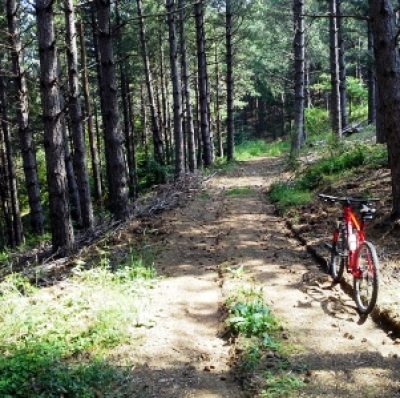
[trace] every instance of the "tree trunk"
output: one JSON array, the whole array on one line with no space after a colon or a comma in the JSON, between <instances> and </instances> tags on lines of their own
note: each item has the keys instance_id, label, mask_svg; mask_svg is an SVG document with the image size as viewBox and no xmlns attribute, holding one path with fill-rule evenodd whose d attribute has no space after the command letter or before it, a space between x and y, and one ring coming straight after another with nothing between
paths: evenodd
<instances>
[{"instance_id":1,"label":"tree trunk","mask_svg":"<svg viewBox=\"0 0 400 398\"><path fill-rule=\"evenodd\" d=\"M219 63L218 58L217 43L214 44L215 67L216 87L215 94L215 98L214 109L216 121L217 148L217 156L222 158L224 154L223 147L223 142L221 125L220 104L220 95L219 91L220 87L220 78Z\"/></svg>"},{"instance_id":2,"label":"tree trunk","mask_svg":"<svg viewBox=\"0 0 400 398\"><path fill-rule=\"evenodd\" d=\"M67 130L67 124L64 116L62 116L62 128L65 151L65 164L67 176L69 194L70 210L71 216L76 225L80 227L82 226L82 217L80 204L80 200L77 181L76 180L76 175L74 170L70 147L70 143L69 134ZM61 109L64 109L64 101L60 92L60 99Z\"/></svg>"},{"instance_id":3,"label":"tree trunk","mask_svg":"<svg viewBox=\"0 0 400 398\"><path fill-rule=\"evenodd\" d=\"M141 140L141 144L145 151L145 157L146 161L148 160L148 156L147 131L147 111L146 102L143 84L141 86L141 119L142 129Z\"/></svg>"},{"instance_id":4,"label":"tree trunk","mask_svg":"<svg viewBox=\"0 0 400 398\"><path fill-rule=\"evenodd\" d=\"M73 0L64 0L64 6L66 25L66 38L68 67L69 87L69 112L71 123L71 129L74 146L73 161L75 174L78 186L82 221L83 227L88 229L92 228L94 223L92 203L90 192L89 181L86 163L86 147L85 143L80 94L78 72L78 60L77 37L74 7Z\"/></svg>"},{"instance_id":5,"label":"tree trunk","mask_svg":"<svg viewBox=\"0 0 400 398\"><path fill-rule=\"evenodd\" d=\"M293 8L294 18L294 28L295 32L293 45L294 49L295 89L294 120L294 129L291 142L291 158L295 159L298 157L300 149L304 142L304 67L305 63L304 60L305 52L304 48L305 44L305 27L303 13L304 15L304 0L294 0Z\"/></svg>"},{"instance_id":6,"label":"tree trunk","mask_svg":"<svg viewBox=\"0 0 400 398\"><path fill-rule=\"evenodd\" d=\"M37 164L33 138L32 131L30 126L29 115L28 90L23 65L23 55L17 11L18 13L17 0L7 0L7 13L9 40L11 49L14 80L16 92L16 109L20 144L23 162L23 166L30 209L30 219L32 231L37 234L42 234L44 221L40 198L40 190L39 181L37 173Z\"/></svg>"},{"instance_id":7,"label":"tree trunk","mask_svg":"<svg viewBox=\"0 0 400 398\"><path fill-rule=\"evenodd\" d=\"M95 132L93 120L93 112L90 97L90 93L86 55L86 50L84 36L84 27L83 22L81 19L79 32L80 38L80 43L82 83L84 98L87 121L87 127L89 142L91 157L91 161L94 184L95 198L102 205L102 191L101 176L95 136Z\"/></svg>"},{"instance_id":8,"label":"tree trunk","mask_svg":"<svg viewBox=\"0 0 400 398\"><path fill-rule=\"evenodd\" d=\"M369 6L372 29L374 38L377 82L377 86L379 93L379 102L383 105L377 109L384 120L384 135L387 139L387 143L392 180L392 218L396 220L400 219L400 105L400 56L397 44L397 37L398 31L395 22L395 16L391 1L387 0L369 0Z\"/></svg>"},{"instance_id":9,"label":"tree trunk","mask_svg":"<svg viewBox=\"0 0 400 398\"><path fill-rule=\"evenodd\" d=\"M195 79L195 81L193 85L194 86L195 94L195 110L196 110L194 119L195 121L195 135L197 146L197 165L198 167L202 167L203 162L202 151L202 137L200 123L200 110L198 84L198 79Z\"/></svg>"},{"instance_id":10,"label":"tree trunk","mask_svg":"<svg viewBox=\"0 0 400 398\"><path fill-rule=\"evenodd\" d=\"M178 178L185 173L184 154L184 144L182 126L182 107L181 96L182 92L178 61L178 54L176 32L175 18L174 14L175 10L174 4L174 0L166 0L166 8L168 16L167 18L169 33L170 57L171 79L173 90L173 106L174 128L175 154L175 177Z\"/></svg>"},{"instance_id":11,"label":"tree trunk","mask_svg":"<svg viewBox=\"0 0 400 398\"><path fill-rule=\"evenodd\" d=\"M137 11L139 19L140 39L141 43L142 55L145 69L146 81L152 123L152 127L154 146L154 154L156 161L160 164L164 164L165 157L164 156L164 151L160 127L155 104L153 82L148 53L144 20L142 13L142 0L137 0Z\"/></svg>"},{"instance_id":12,"label":"tree trunk","mask_svg":"<svg viewBox=\"0 0 400 398\"><path fill-rule=\"evenodd\" d=\"M162 130L164 135L165 149L166 163L169 164L170 162L170 151L171 153L169 138L169 133L168 110L167 112L168 102L166 96L166 75L164 55L163 34L161 27L159 33L160 60L160 70L161 76L160 75L161 84L161 103L162 117L161 121L162 125Z\"/></svg>"},{"instance_id":13,"label":"tree trunk","mask_svg":"<svg viewBox=\"0 0 400 398\"><path fill-rule=\"evenodd\" d=\"M135 163L133 157L131 141L131 122L129 116L128 93L129 88L126 70L126 64L125 57L123 53L120 28L117 34L117 43L119 62L120 82L121 98L123 111L124 129L125 145L128 170L129 184L130 188L129 190L131 198L134 198L136 190L135 183ZM119 10L119 4L117 0L115 3L116 21L117 26L120 26L121 20Z\"/></svg>"},{"instance_id":14,"label":"tree trunk","mask_svg":"<svg viewBox=\"0 0 400 398\"><path fill-rule=\"evenodd\" d=\"M337 0L329 0L330 11L331 17L329 18L330 24L330 61L331 83L331 105L330 109L331 111L332 129L334 133L339 139L342 135L342 118L341 113L340 90L340 79L339 56L339 46L337 17L333 16L337 14Z\"/></svg>"},{"instance_id":15,"label":"tree trunk","mask_svg":"<svg viewBox=\"0 0 400 398\"><path fill-rule=\"evenodd\" d=\"M133 173L134 171L133 180L134 182L132 196L134 200L138 198L138 187L137 164L136 150L135 131L135 118L133 106L133 99L128 85L127 89L128 97L128 108L131 130L131 135L130 140L131 150L133 165Z\"/></svg>"},{"instance_id":16,"label":"tree trunk","mask_svg":"<svg viewBox=\"0 0 400 398\"><path fill-rule=\"evenodd\" d=\"M61 121L62 111L60 105L57 57L57 48L55 44L55 37L53 15L53 3L46 0L36 0L37 30L40 59L40 76L44 125L44 138L46 157L46 163L49 198L50 216L53 250L66 254L73 248L74 238L69 211L68 187L67 183L64 154L64 144Z\"/></svg>"},{"instance_id":17,"label":"tree trunk","mask_svg":"<svg viewBox=\"0 0 400 398\"><path fill-rule=\"evenodd\" d=\"M305 101L304 105L305 109L311 108L312 104L311 98L310 81L310 63L305 54L305 66L304 85L304 93Z\"/></svg>"},{"instance_id":18,"label":"tree trunk","mask_svg":"<svg viewBox=\"0 0 400 398\"><path fill-rule=\"evenodd\" d=\"M232 32L232 19L231 0L226 0L226 55L227 73L226 77L227 93L227 160L231 162L234 158L234 117L233 113L234 103L234 89L233 66Z\"/></svg>"},{"instance_id":19,"label":"tree trunk","mask_svg":"<svg viewBox=\"0 0 400 398\"><path fill-rule=\"evenodd\" d=\"M112 41L112 33L110 23L110 0L96 0L96 7L98 22L98 29L99 33L98 40L100 56L101 70L101 93L103 104L102 114L105 142L105 149L107 165L107 173L110 201L110 208L112 212L117 219L124 219L128 214L128 192L125 166L124 161L123 143L122 135L119 124L119 114L117 92L117 86Z\"/></svg>"},{"instance_id":20,"label":"tree trunk","mask_svg":"<svg viewBox=\"0 0 400 398\"><path fill-rule=\"evenodd\" d=\"M0 76L0 110L1 124L0 128L3 130L3 134L5 145L7 166L8 184L8 190L10 194L10 207L12 219L12 229L13 233L12 246L19 246L23 241L23 229L22 225L18 195L17 179L16 175L13 152L10 131L10 125L7 113L8 108L7 97L7 88L4 76Z\"/></svg>"},{"instance_id":21,"label":"tree trunk","mask_svg":"<svg viewBox=\"0 0 400 398\"><path fill-rule=\"evenodd\" d=\"M285 110L286 106L286 101L285 94L283 91L281 94L281 135L283 138L286 134L286 114Z\"/></svg>"},{"instance_id":22,"label":"tree trunk","mask_svg":"<svg viewBox=\"0 0 400 398\"><path fill-rule=\"evenodd\" d=\"M208 91L208 87L207 64L205 48L205 42L203 0L200 0L194 4L196 28L197 51L198 65L198 91L199 89L200 128L202 140L202 153L204 166L211 166L213 163L213 156L211 136L209 122Z\"/></svg>"},{"instance_id":23,"label":"tree trunk","mask_svg":"<svg viewBox=\"0 0 400 398\"><path fill-rule=\"evenodd\" d=\"M4 224L6 231L7 238L4 237L2 240L2 245L8 245L12 247L15 247L14 231L12 219L10 199L9 178L8 171L7 156L3 129L0 124L0 197L2 209L4 220ZM2 119L2 114L0 116Z\"/></svg>"},{"instance_id":24,"label":"tree trunk","mask_svg":"<svg viewBox=\"0 0 400 398\"><path fill-rule=\"evenodd\" d=\"M189 79L189 72L187 58L185 23L185 0L179 0L178 7L179 7L180 29L180 48L182 68L182 83L184 95L184 104L186 116L186 128L188 148L189 171L194 172L197 168L197 164L195 142L195 137L193 119L193 113L191 101L191 93Z\"/></svg>"},{"instance_id":25,"label":"tree trunk","mask_svg":"<svg viewBox=\"0 0 400 398\"><path fill-rule=\"evenodd\" d=\"M374 46L372 30L371 23L372 22L368 21L368 124L376 124L376 99L377 95L376 88L375 61L374 56ZM377 131L377 142L378 140L378 129Z\"/></svg>"},{"instance_id":26,"label":"tree trunk","mask_svg":"<svg viewBox=\"0 0 400 398\"><path fill-rule=\"evenodd\" d=\"M348 126L347 103L347 95L346 72L345 52L344 41L343 20L340 16L342 15L341 6L343 0L336 0L337 8L337 15L339 16L337 19L338 41L338 50L339 72L339 77L340 81L339 85L340 95L341 118L342 124L342 129L344 129Z\"/></svg>"}]
</instances>

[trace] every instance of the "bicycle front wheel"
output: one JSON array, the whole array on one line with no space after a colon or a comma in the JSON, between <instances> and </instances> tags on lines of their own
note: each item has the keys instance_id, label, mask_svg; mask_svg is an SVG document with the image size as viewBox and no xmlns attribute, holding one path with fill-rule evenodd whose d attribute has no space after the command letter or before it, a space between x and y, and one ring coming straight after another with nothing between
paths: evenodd
<instances>
[{"instance_id":1,"label":"bicycle front wheel","mask_svg":"<svg viewBox=\"0 0 400 398\"><path fill-rule=\"evenodd\" d=\"M329 271L335 283L336 282L340 282L342 279L345 266L346 258L346 231L342 224L340 225L338 231L339 234L337 242L332 242L331 255L331 259L329 269Z\"/></svg>"},{"instance_id":2,"label":"bicycle front wheel","mask_svg":"<svg viewBox=\"0 0 400 398\"><path fill-rule=\"evenodd\" d=\"M379 263L375 247L369 242L363 242L359 249L358 254L359 277L354 277L353 281L354 293L354 297L358 310L362 314L369 314L373 309L377 301L379 278L378 272L379 270Z\"/></svg>"}]
</instances>

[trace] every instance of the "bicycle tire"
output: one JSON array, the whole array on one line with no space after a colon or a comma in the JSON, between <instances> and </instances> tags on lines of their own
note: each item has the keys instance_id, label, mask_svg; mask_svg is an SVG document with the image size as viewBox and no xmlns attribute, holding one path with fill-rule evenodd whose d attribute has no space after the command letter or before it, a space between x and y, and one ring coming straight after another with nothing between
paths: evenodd
<instances>
[{"instance_id":1,"label":"bicycle tire","mask_svg":"<svg viewBox=\"0 0 400 398\"><path fill-rule=\"evenodd\" d=\"M379 263L376 250L372 243L366 241L363 242L358 251L358 262L361 273L361 278L355 277L353 279L354 297L359 313L366 315L371 312L376 304L378 294L379 282ZM364 253L366 253L366 263L362 262ZM365 295L364 288L366 284L366 293Z\"/></svg>"},{"instance_id":2,"label":"bicycle tire","mask_svg":"<svg viewBox=\"0 0 400 398\"><path fill-rule=\"evenodd\" d=\"M340 225L338 229L339 230L339 234L337 242L332 242L331 256L331 260L329 266L329 272L334 282L338 283L342 280L345 266L346 258L344 254L346 247L347 242L346 237L346 232L344 226Z\"/></svg>"}]
</instances>

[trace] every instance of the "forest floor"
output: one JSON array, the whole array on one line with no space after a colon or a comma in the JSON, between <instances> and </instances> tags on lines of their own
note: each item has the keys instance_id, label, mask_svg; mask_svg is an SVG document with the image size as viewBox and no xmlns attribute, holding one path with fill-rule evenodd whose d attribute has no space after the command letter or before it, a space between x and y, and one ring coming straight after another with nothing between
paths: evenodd
<instances>
[{"instance_id":1,"label":"forest floor","mask_svg":"<svg viewBox=\"0 0 400 398\"><path fill-rule=\"evenodd\" d=\"M283 325L286 344L295 347L290 355L291 367L305 370L297 375L302 381L302 387L293 395L305 397L400 397L400 346L371 320L360 321L353 301L338 285L333 286L302 246L292 236L283 219L276 215L274 206L267 202L266 192L273 181L283 176L284 162L278 158L261 158L256 160L240 163L238 167L221 173L209 181L203 190L177 209L162 214L152 221L151 228L159 232L153 244L163 245L156 260L157 273L163 277L151 293L145 316L154 321L155 326L143 332L143 343L128 355L136 362L134 369L135 379L142 387L139 397L243 397L257 395L257 387L243 389L236 383L245 381L230 368L233 352L229 342L223 338L224 300L244 281L263 288L266 302ZM237 271L241 276L236 278L223 270ZM276 397L275 392L265 391L263 397ZM258 377L266 372L260 369Z\"/></svg>"},{"instance_id":2,"label":"forest floor","mask_svg":"<svg viewBox=\"0 0 400 398\"><path fill-rule=\"evenodd\" d=\"M400 398L400 341L387 333L370 319L361 320L349 295L338 285L333 285L311 256L293 235L268 199L267 192L273 182L285 176L285 160L281 158L258 158L229 167L204 182L201 188L196 182L188 189L183 189L173 208L129 221L67 261L46 264L54 277L43 277L41 269L35 273L39 288L32 292L19 282L9 296L2 296L0 343L6 342L9 347L0 358L0 391L16 391L7 378L15 376L18 385L26 369L33 369L34 377L27 373L23 391L46 391L41 395L9 392L7 396L40 396L59 397L86 377L92 394L75 393L68 396L95 396L145 398L232 398L256 397L269 398L288 396L305 397ZM227 330L227 303L231 297L249 287L261 291L264 300L281 326L275 332L277 342L267 342L275 349L258 352L257 346L247 347ZM141 258L131 258L135 250L148 251L151 255L157 277L147 271ZM96 358L105 359L104 375L111 374L112 383L98 372ZM6 280L0 287L0 293L11 286ZM83 373L81 364L95 364ZM135 279L138 274L150 279ZM55 391L56 381L63 384ZM94 388L89 380L97 380ZM125 264L140 264L131 268ZM31 350L20 351L21 346Z\"/></svg>"}]
</instances>

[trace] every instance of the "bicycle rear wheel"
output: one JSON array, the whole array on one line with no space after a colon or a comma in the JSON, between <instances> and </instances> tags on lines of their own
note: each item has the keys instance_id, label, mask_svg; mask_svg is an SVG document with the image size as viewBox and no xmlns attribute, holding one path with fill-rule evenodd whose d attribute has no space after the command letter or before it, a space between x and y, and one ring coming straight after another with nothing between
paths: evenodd
<instances>
[{"instance_id":1,"label":"bicycle rear wheel","mask_svg":"<svg viewBox=\"0 0 400 398\"><path fill-rule=\"evenodd\" d=\"M337 242L332 242L331 256L331 260L329 266L329 271L335 283L336 282L340 282L342 279L346 261L346 246L347 242L346 237L346 231L342 224L338 229L339 234Z\"/></svg>"},{"instance_id":2,"label":"bicycle rear wheel","mask_svg":"<svg viewBox=\"0 0 400 398\"><path fill-rule=\"evenodd\" d=\"M360 277L354 277L353 281L354 293L354 297L358 310L362 314L369 314L373 309L377 301L379 278L378 272L379 270L379 263L375 247L369 242L363 242L358 251L358 262L360 273Z\"/></svg>"}]
</instances>

